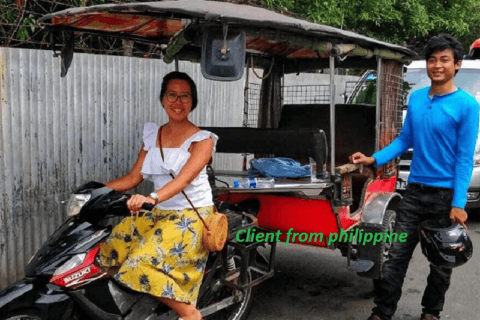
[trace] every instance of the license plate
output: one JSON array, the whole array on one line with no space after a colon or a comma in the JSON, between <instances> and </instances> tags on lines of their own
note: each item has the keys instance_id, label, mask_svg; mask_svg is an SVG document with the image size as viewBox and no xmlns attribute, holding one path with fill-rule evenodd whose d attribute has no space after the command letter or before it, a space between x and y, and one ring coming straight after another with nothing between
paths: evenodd
<instances>
[{"instance_id":1,"label":"license plate","mask_svg":"<svg viewBox=\"0 0 480 320\"><path fill-rule=\"evenodd\" d=\"M407 181L399 180L397 180L396 187L397 190L405 190L408 183Z\"/></svg>"}]
</instances>

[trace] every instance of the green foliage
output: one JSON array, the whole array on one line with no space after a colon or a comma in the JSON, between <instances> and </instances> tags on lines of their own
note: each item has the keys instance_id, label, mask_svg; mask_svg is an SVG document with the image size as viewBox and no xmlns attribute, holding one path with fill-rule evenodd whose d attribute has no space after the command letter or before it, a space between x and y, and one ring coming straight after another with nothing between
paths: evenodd
<instances>
[{"instance_id":1,"label":"green foliage","mask_svg":"<svg viewBox=\"0 0 480 320\"><path fill-rule=\"evenodd\" d=\"M451 0L342 0L261 0L265 6L278 10L295 14L299 17L319 23L355 31L363 34L394 43L414 45L418 42L422 42L431 35L443 32L449 33L463 40L466 47L477 37L480 37L480 0L464 0L460 2Z\"/></svg>"},{"instance_id":2,"label":"green foliage","mask_svg":"<svg viewBox=\"0 0 480 320\"><path fill-rule=\"evenodd\" d=\"M376 102L376 78L375 80L367 81L366 83L366 87L359 92L355 100L355 104L359 104L363 103L368 104L375 104Z\"/></svg>"},{"instance_id":3,"label":"green foliage","mask_svg":"<svg viewBox=\"0 0 480 320\"><path fill-rule=\"evenodd\" d=\"M16 18L16 12L14 10L10 9L6 9L4 15L5 19L9 22L14 22Z\"/></svg>"},{"instance_id":4,"label":"green foliage","mask_svg":"<svg viewBox=\"0 0 480 320\"><path fill-rule=\"evenodd\" d=\"M20 40L23 41L27 40L29 36L29 32L33 32L35 29L36 21L33 14L30 14L30 15L22 20L22 25L23 26L19 27L17 35Z\"/></svg>"},{"instance_id":5,"label":"green foliage","mask_svg":"<svg viewBox=\"0 0 480 320\"><path fill-rule=\"evenodd\" d=\"M83 7L93 5L101 4L105 4L105 0L73 0L73 4L77 7Z\"/></svg>"}]
</instances>

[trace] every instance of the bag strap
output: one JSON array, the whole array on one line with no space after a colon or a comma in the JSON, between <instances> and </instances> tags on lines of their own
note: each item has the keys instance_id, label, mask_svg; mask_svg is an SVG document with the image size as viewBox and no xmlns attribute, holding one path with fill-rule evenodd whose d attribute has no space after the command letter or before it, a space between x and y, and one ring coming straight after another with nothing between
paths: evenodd
<instances>
[{"instance_id":1,"label":"bag strap","mask_svg":"<svg viewBox=\"0 0 480 320\"><path fill-rule=\"evenodd\" d=\"M198 216L202 222L207 231L210 231L206 223L198 211L189 198L184 191L185 190L181 190L182 193L191 206ZM158 141L159 139L159 147L162 159L163 162L164 160L164 156L162 144L161 139L161 135L163 127L162 125L159 130ZM170 172L170 177L171 175L172 179L175 179L174 173Z\"/></svg>"}]
</instances>

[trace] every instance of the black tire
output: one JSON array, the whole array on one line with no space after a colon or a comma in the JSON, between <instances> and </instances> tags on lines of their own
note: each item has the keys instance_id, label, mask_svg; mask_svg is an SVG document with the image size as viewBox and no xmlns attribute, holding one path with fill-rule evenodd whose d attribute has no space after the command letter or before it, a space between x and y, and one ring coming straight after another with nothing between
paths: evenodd
<instances>
[{"instance_id":1,"label":"black tire","mask_svg":"<svg viewBox=\"0 0 480 320\"><path fill-rule=\"evenodd\" d=\"M383 265L389 258L390 249L392 245L391 241L387 242L381 242L375 245L372 255L367 258L374 262L374 266L370 270L366 272L359 272L358 275L363 277L377 279L383 278ZM395 230L396 218L396 212L392 210L386 210L384 215L380 233L381 232L385 234L388 229L388 234L392 234ZM391 237L388 238L391 239Z\"/></svg>"},{"instance_id":2,"label":"black tire","mask_svg":"<svg viewBox=\"0 0 480 320\"><path fill-rule=\"evenodd\" d=\"M242 299L234 304L205 317L206 320L245 320L251 311L255 295L256 295L257 287L252 287L244 291ZM231 296L238 295L239 291L233 289L225 285L219 284L220 269L217 272L211 286L199 300L197 308L201 309L220 301ZM235 262L238 267L240 264L240 256L234 256ZM248 276L250 279L251 275L249 272ZM219 287L213 288L216 286L221 286Z\"/></svg>"},{"instance_id":3,"label":"black tire","mask_svg":"<svg viewBox=\"0 0 480 320\"><path fill-rule=\"evenodd\" d=\"M11 312L5 315L0 315L0 320L42 320L41 316L40 318L40 313L34 310L30 310L29 309L25 310L19 310Z\"/></svg>"},{"instance_id":4,"label":"black tire","mask_svg":"<svg viewBox=\"0 0 480 320\"><path fill-rule=\"evenodd\" d=\"M480 221L480 208L468 208L467 211L469 220L478 221Z\"/></svg>"}]
</instances>

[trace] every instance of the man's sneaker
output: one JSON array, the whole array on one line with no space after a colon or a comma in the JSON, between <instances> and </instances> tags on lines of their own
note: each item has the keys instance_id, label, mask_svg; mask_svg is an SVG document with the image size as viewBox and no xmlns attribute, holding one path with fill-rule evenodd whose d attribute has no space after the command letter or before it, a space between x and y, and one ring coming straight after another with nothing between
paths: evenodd
<instances>
[{"instance_id":1,"label":"man's sneaker","mask_svg":"<svg viewBox=\"0 0 480 320\"><path fill-rule=\"evenodd\" d=\"M420 320L439 320L439 317L436 316L431 314L422 314Z\"/></svg>"},{"instance_id":2,"label":"man's sneaker","mask_svg":"<svg viewBox=\"0 0 480 320\"><path fill-rule=\"evenodd\" d=\"M385 320L379 316L375 314L373 314L366 320Z\"/></svg>"}]
</instances>

